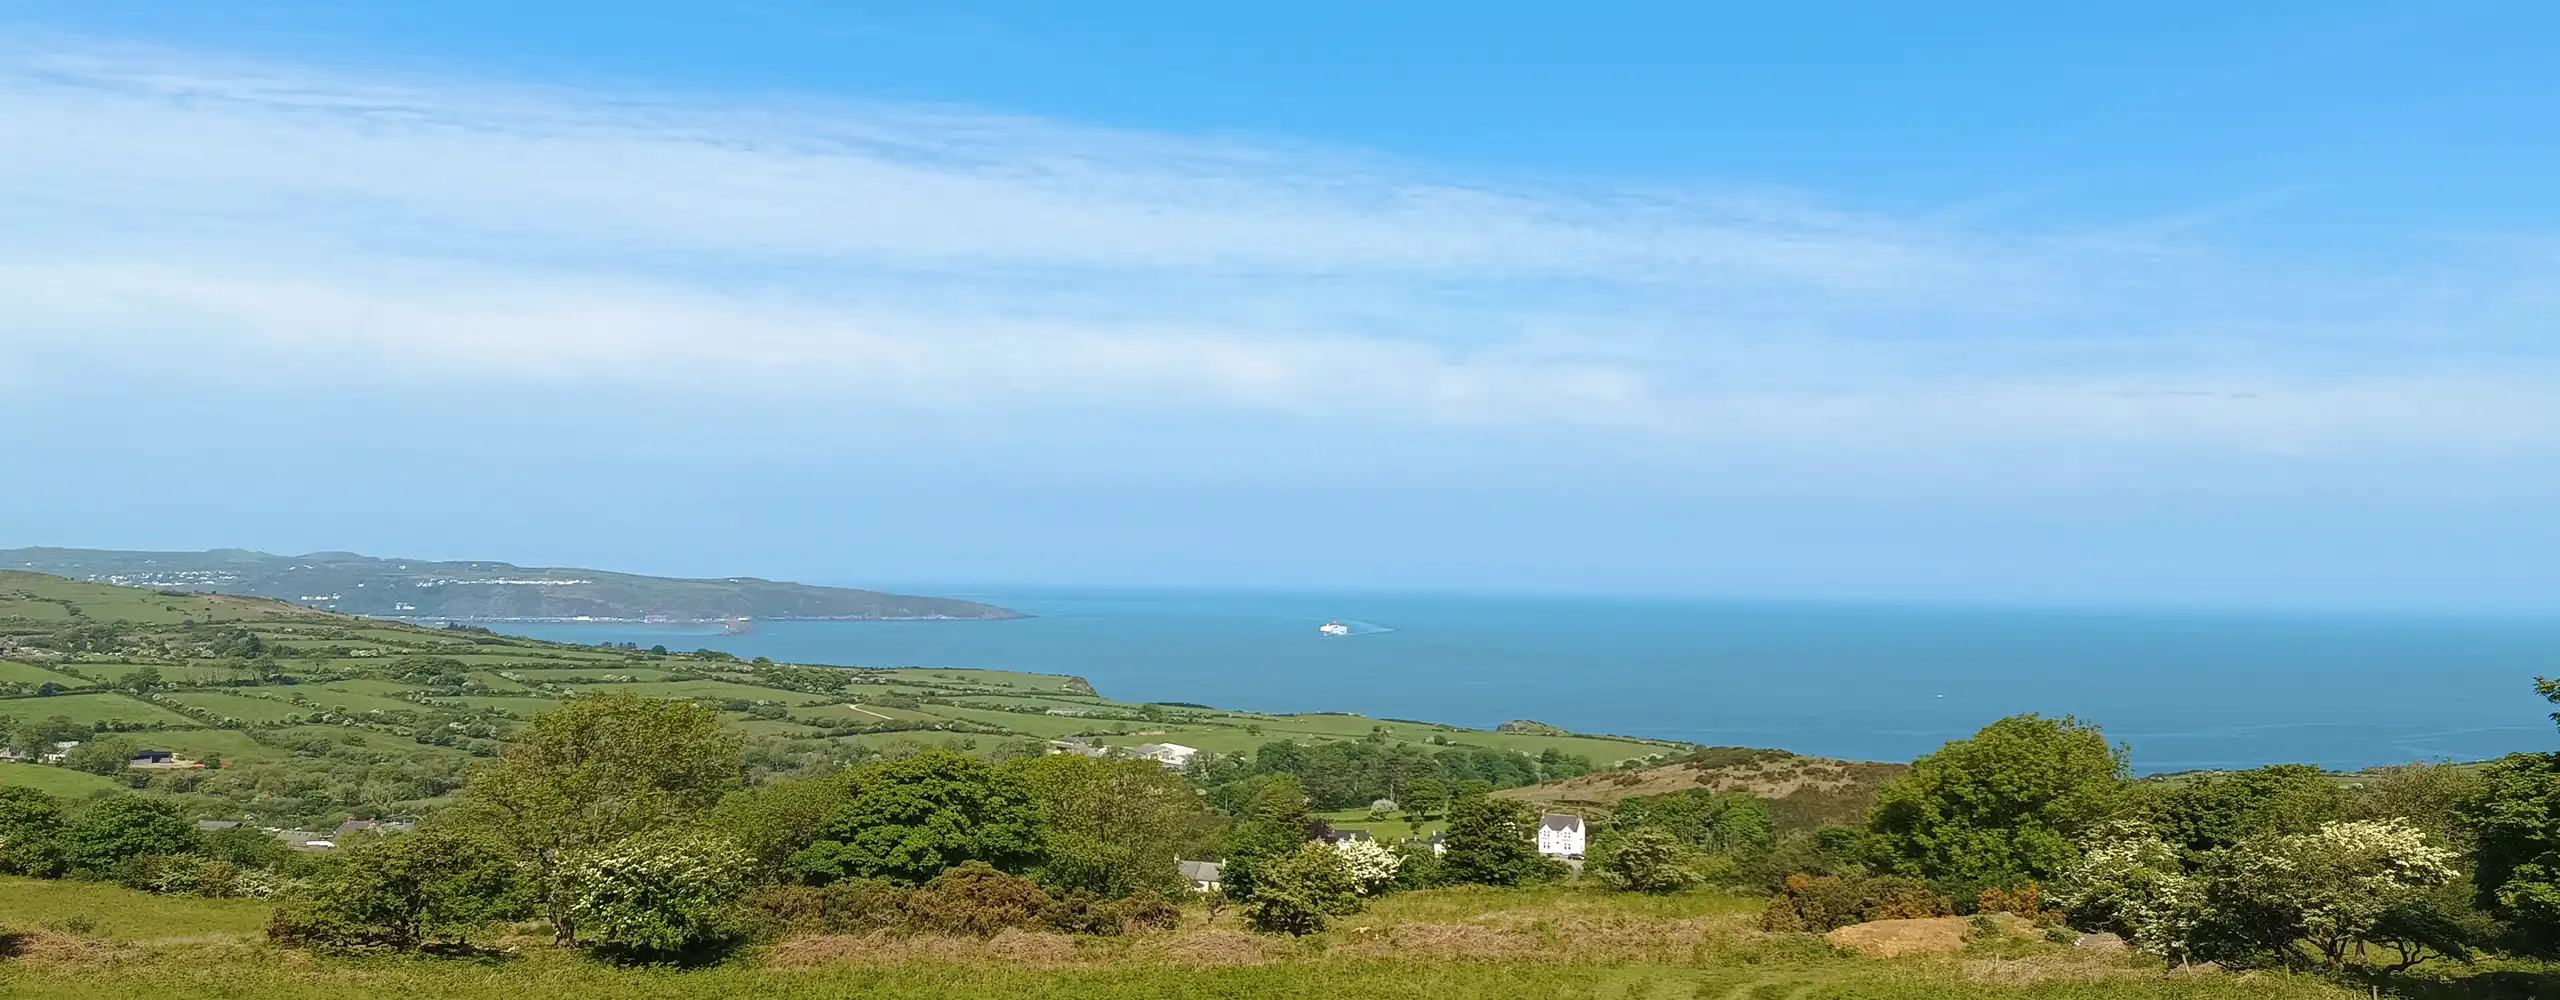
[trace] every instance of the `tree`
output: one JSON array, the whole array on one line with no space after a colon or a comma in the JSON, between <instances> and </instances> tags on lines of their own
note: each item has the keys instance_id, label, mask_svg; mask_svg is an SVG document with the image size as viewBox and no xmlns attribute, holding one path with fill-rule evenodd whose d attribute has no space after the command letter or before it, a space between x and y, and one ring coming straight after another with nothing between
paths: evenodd
<instances>
[{"instance_id":1,"label":"tree","mask_svg":"<svg viewBox=\"0 0 2560 1000\"><path fill-rule=\"evenodd\" d=\"M1363 896L1372 896L1382 893L1394 885L1403 862L1402 855L1372 840L1346 840L1333 845L1341 857L1345 872L1352 881L1356 894Z\"/></svg>"},{"instance_id":2,"label":"tree","mask_svg":"<svg viewBox=\"0 0 2560 1000\"><path fill-rule=\"evenodd\" d=\"M793 865L806 881L821 883L847 877L877 877L908 884L918 884L967 861L982 861L1000 870L1019 872L1035 867L1043 858L1039 812L1031 791L1020 778L975 759L945 750L931 750L908 758L867 766L850 777L850 797L826 816L813 842L793 856Z\"/></svg>"},{"instance_id":3,"label":"tree","mask_svg":"<svg viewBox=\"0 0 2560 1000\"><path fill-rule=\"evenodd\" d=\"M1304 935L1322 930L1328 916L1357 913L1361 906L1357 886L1340 852L1328 844L1307 841L1294 851L1261 862L1253 896L1245 902L1248 922L1258 931Z\"/></svg>"},{"instance_id":4,"label":"tree","mask_svg":"<svg viewBox=\"0 0 2560 1000\"><path fill-rule=\"evenodd\" d=\"M42 791L16 786L0 786L0 874L51 877L61 869L62 810L58 801Z\"/></svg>"},{"instance_id":5,"label":"tree","mask_svg":"<svg viewBox=\"0 0 2560 1000\"><path fill-rule=\"evenodd\" d=\"M1612 837L1605 852L1597 852L1591 863L1597 878L1604 884L1618 890L1657 894L1677 892L1694 887L1703 880L1694 850L1669 832L1655 828L1640 828L1620 836Z\"/></svg>"},{"instance_id":6,"label":"tree","mask_svg":"<svg viewBox=\"0 0 2560 1000\"><path fill-rule=\"evenodd\" d=\"M2475 842L2476 882L2479 905L2507 923L2522 948L2540 955L2560 954L2560 753L2509 754L2480 771L2477 785L2455 812ZM2535 691L2547 700L2560 705L2560 680L2536 678Z\"/></svg>"},{"instance_id":7,"label":"tree","mask_svg":"<svg viewBox=\"0 0 2560 1000\"><path fill-rule=\"evenodd\" d=\"M566 857L700 814L738 783L742 761L739 741L714 712L689 703L656 701L618 693L575 698L558 710L537 715L527 733L506 748L496 766L476 777L465 791L464 814L514 851L532 870L558 945L576 944L576 918L559 871Z\"/></svg>"},{"instance_id":8,"label":"tree","mask_svg":"<svg viewBox=\"0 0 2560 1000\"><path fill-rule=\"evenodd\" d=\"M1442 877L1450 884L1519 885L1548 880L1553 876L1546 861L1537 853L1534 841L1535 812L1522 803L1481 796L1464 797L1451 807Z\"/></svg>"},{"instance_id":9,"label":"tree","mask_svg":"<svg viewBox=\"0 0 2560 1000\"><path fill-rule=\"evenodd\" d=\"M2396 821L2329 823L2313 833L2254 838L2230 849L2214 852L2199 868L2202 902L2196 935L2198 950L2217 959L2272 958L2290 966L2302 952L2299 942L2334 966L2344 964L2351 950L2382 937L2385 921L2423 899L2427 891L2455 879L2452 852L2426 843L2423 833L2411 825Z\"/></svg>"},{"instance_id":10,"label":"tree","mask_svg":"<svg viewBox=\"0 0 2560 1000\"><path fill-rule=\"evenodd\" d=\"M2315 766L2285 763L2252 770L2205 775L2172 790L2159 802L2159 828L2169 841L2195 853L2231 846L2255 836L2309 833L2344 816L2347 793Z\"/></svg>"},{"instance_id":11,"label":"tree","mask_svg":"<svg viewBox=\"0 0 2560 1000\"><path fill-rule=\"evenodd\" d=\"M1037 876L1053 892L1084 891L1105 899L1118 899L1144 890L1172 896L1188 888L1174 862L1210 835L1213 820L1197 793L1178 775L1150 760L1098 758L1069 754L1055 754L1009 763L1004 770L1020 778L1037 802L1042 816L1045 857Z\"/></svg>"},{"instance_id":12,"label":"tree","mask_svg":"<svg viewBox=\"0 0 2560 1000\"><path fill-rule=\"evenodd\" d=\"M2202 885L2186 871L2182 851L2142 826L2120 825L2101 831L2074 862L2058 875L2052 896L2067 913L2073 927L2119 934L2143 950L2174 960L2186 958L2202 915Z\"/></svg>"},{"instance_id":13,"label":"tree","mask_svg":"<svg viewBox=\"0 0 2560 1000\"><path fill-rule=\"evenodd\" d=\"M379 945L402 950L418 948L437 936L459 936L487 922L513 884L514 868L501 847L483 838L433 828L421 832L356 838L332 852L312 878L303 898L280 908L269 924L270 937L283 943L344 947Z\"/></svg>"},{"instance_id":14,"label":"tree","mask_svg":"<svg viewBox=\"0 0 2560 1000\"><path fill-rule=\"evenodd\" d=\"M1970 899L1982 889L2046 881L2074 863L2081 835L2125 808L2128 765L2122 750L2108 746L2097 727L2072 719L2022 715L2002 719L1919 760L1883 788L1868 821L1882 863L1892 871L1929 880L1948 895Z\"/></svg>"},{"instance_id":15,"label":"tree","mask_svg":"<svg viewBox=\"0 0 2560 1000\"><path fill-rule=\"evenodd\" d=\"M578 921L605 947L629 957L656 958L689 956L732 938L731 906L746 889L749 857L718 836L694 829L648 832L609 846L580 852L564 866L563 881Z\"/></svg>"},{"instance_id":16,"label":"tree","mask_svg":"<svg viewBox=\"0 0 2560 1000\"><path fill-rule=\"evenodd\" d=\"M1774 845L1773 823L1766 803L1748 792L1713 792L1703 789L1691 789L1662 795L1630 798L1621 802L1612 822L1619 830L1658 829L1690 848L1719 854L1758 855Z\"/></svg>"},{"instance_id":17,"label":"tree","mask_svg":"<svg viewBox=\"0 0 2560 1000\"><path fill-rule=\"evenodd\" d=\"M112 776L124 773L139 750L130 739L119 736L103 736L92 739L73 749L66 756L65 765L73 769L106 776Z\"/></svg>"},{"instance_id":18,"label":"tree","mask_svg":"<svg viewBox=\"0 0 2560 1000\"><path fill-rule=\"evenodd\" d=\"M93 878L113 877L126 863L141 857L189 854L198 848L197 831L172 803L164 799L132 795L119 795L99 801L79 814L63 832L61 842L65 864L73 874Z\"/></svg>"}]
</instances>

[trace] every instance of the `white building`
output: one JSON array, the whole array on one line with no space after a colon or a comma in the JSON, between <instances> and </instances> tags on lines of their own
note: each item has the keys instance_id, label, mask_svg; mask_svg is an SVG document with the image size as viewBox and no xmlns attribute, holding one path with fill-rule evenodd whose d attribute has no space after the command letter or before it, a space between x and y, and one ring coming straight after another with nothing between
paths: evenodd
<instances>
[{"instance_id":1,"label":"white building","mask_svg":"<svg viewBox=\"0 0 2560 1000\"><path fill-rule=\"evenodd\" d=\"M1222 863L1216 862L1178 860L1177 865L1182 876L1191 883L1195 891L1204 892L1214 891L1222 887Z\"/></svg>"},{"instance_id":2,"label":"white building","mask_svg":"<svg viewBox=\"0 0 2560 1000\"><path fill-rule=\"evenodd\" d=\"M1580 857L1585 851L1586 828L1582 818L1570 814L1546 813L1541 816L1537 836L1537 850L1544 855L1563 857Z\"/></svg>"},{"instance_id":3,"label":"white building","mask_svg":"<svg viewBox=\"0 0 2560 1000\"><path fill-rule=\"evenodd\" d=\"M1174 744L1151 743L1133 747L1130 752L1136 756L1154 760L1168 768L1177 770L1186 766L1200 752L1195 748Z\"/></svg>"}]
</instances>

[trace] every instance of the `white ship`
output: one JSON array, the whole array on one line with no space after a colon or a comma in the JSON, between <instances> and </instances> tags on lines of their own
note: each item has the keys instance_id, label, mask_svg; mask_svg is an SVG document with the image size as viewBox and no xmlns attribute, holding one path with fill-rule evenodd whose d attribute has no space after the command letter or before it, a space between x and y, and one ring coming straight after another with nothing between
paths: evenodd
<instances>
[{"instance_id":1,"label":"white ship","mask_svg":"<svg viewBox=\"0 0 2560 1000\"><path fill-rule=\"evenodd\" d=\"M1338 621L1331 621L1319 627L1319 633L1328 636L1347 636L1351 634L1350 626Z\"/></svg>"}]
</instances>

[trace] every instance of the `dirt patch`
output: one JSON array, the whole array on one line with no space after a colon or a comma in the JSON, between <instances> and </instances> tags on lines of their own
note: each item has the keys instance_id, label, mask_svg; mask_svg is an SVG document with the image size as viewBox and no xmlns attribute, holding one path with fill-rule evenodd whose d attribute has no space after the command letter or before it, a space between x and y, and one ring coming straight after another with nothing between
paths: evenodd
<instances>
[{"instance_id":1,"label":"dirt patch","mask_svg":"<svg viewBox=\"0 0 2560 1000\"><path fill-rule=\"evenodd\" d=\"M1886 959L1918 954L1950 954L1962 951L1966 945L1967 917L1944 917L1880 920L1842 927L1823 935L1824 940L1836 946L1873 958Z\"/></svg>"}]
</instances>

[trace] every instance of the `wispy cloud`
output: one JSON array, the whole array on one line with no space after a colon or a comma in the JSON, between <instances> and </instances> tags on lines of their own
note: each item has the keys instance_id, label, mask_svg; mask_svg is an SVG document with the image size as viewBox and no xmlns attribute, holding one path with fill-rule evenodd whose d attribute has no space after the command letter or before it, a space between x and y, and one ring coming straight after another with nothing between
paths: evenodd
<instances>
[{"instance_id":1,"label":"wispy cloud","mask_svg":"<svg viewBox=\"0 0 2560 1000\"><path fill-rule=\"evenodd\" d=\"M130 366L294 363L379 377L700 384L840 404L937 409L1226 411L1468 427L1585 427L1648 436L1675 448L2207 448L2282 454L2366 449L2543 454L2560 447L2560 386L2549 347L2524 334L2559 320L2548 256L2482 253L2459 268L2341 272L2255 261L2201 241L2218 207L2162 225L2069 232L2004 231L1965 211L1884 215L1777 197L1489 178L1341 150L1199 141L944 109L730 104L448 81L354 79L290 67L60 40L0 54L0 378L71 381Z\"/></svg>"}]
</instances>

